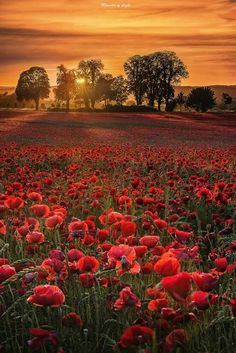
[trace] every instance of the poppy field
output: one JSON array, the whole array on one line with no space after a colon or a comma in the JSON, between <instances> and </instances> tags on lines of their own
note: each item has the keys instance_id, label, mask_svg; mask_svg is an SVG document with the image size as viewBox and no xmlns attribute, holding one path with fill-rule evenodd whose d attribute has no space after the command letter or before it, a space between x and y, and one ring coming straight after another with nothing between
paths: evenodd
<instances>
[{"instance_id":1,"label":"poppy field","mask_svg":"<svg viewBox=\"0 0 236 353\"><path fill-rule=\"evenodd\" d=\"M236 352L236 176L236 120L234 114L191 114L155 115L95 114L25 113L0 112L0 165L0 353L56 352L61 353L228 353Z\"/></svg>"}]
</instances>

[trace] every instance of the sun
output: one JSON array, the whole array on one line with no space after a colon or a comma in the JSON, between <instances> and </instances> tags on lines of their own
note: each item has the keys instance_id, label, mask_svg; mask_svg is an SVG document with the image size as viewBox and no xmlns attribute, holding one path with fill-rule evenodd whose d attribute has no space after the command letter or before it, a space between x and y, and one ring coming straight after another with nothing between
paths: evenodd
<instances>
[{"instance_id":1,"label":"sun","mask_svg":"<svg viewBox=\"0 0 236 353\"><path fill-rule=\"evenodd\" d=\"M78 78L77 81L78 84L84 84L85 83L85 79L83 78Z\"/></svg>"}]
</instances>

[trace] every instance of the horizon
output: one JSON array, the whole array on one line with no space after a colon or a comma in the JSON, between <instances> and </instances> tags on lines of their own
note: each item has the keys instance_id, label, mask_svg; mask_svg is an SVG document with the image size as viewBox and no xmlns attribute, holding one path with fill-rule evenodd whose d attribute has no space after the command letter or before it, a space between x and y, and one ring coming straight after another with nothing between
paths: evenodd
<instances>
[{"instance_id":1,"label":"horizon","mask_svg":"<svg viewBox=\"0 0 236 353\"><path fill-rule=\"evenodd\" d=\"M133 0L129 1L99 1L91 0L86 3L79 3L73 0L60 0L49 3L44 0L36 4L26 0L21 1L20 8L16 0L1 5L1 19L0 34L2 53L0 69L0 87L15 87L21 72L32 66L44 66L49 75L51 86L55 86L56 76L56 68L61 62L69 68L76 68L80 60L91 58L101 58L105 66L105 73L109 72L115 75L124 74L123 63L131 56L137 54L142 55L157 51L167 50L174 51L186 65L190 74L188 79L182 80L181 86L210 86L217 85L230 86L235 85L236 67L236 2L231 0L218 0L213 3L209 0L200 0L198 4L184 0L157 1L151 0L147 2L140 0L138 4Z\"/></svg>"}]
</instances>

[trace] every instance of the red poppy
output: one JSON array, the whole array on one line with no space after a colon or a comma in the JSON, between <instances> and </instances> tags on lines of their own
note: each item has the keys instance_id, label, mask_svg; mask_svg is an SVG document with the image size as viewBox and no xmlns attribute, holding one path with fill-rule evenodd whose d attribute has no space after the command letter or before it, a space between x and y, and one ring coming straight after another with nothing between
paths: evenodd
<instances>
[{"instance_id":1,"label":"red poppy","mask_svg":"<svg viewBox=\"0 0 236 353\"><path fill-rule=\"evenodd\" d=\"M45 242L45 237L43 233L34 231L32 232L27 234L25 239L26 239L27 242L32 243L36 243L40 244Z\"/></svg>"},{"instance_id":2,"label":"red poppy","mask_svg":"<svg viewBox=\"0 0 236 353\"><path fill-rule=\"evenodd\" d=\"M95 257L91 256L84 256L80 258L78 262L78 268L81 273L88 272L95 272L97 271L99 267L99 263L97 259Z\"/></svg>"},{"instance_id":3,"label":"red poppy","mask_svg":"<svg viewBox=\"0 0 236 353\"><path fill-rule=\"evenodd\" d=\"M157 262L154 266L154 270L163 276L171 276L176 274L180 272L180 264L178 260L170 254L169 255L165 254L157 261Z\"/></svg>"},{"instance_id":4,"label":"red poppy","mask_svg":"<svg viewBox=\"0 0 236 353\"><path fill-rule=\"evenodd\" d=\"M102 242L107 240L109 236L109 234L108 230L104 229L102 229L97 232L97 236L99 240L100 241Z\"/></svg>"},{"instance_id":5,"label":"red poppy","mask_svg":"<svg viewBox=\"0 0 236 353\"><path fill-rule=\"evenodd\" d=\"M72 249L68 251L67 254L68 259L70 262L77 261L82 257L85 256L83 252L77 249Z\"/></svg>"},{"instance_id":6,"label":"red poppy","mask_svg":"<svg viewBox=\"0 0 236 353\"><path fill-rule=\"evenodd\" d=\"M227 263L227 258L223 257L225 258L219 258L215 259L214 264L215 262L216 268L216 270L220 272L225 272L227 268L228 262Z\"/></svg>"},{"instance_id":7,"label":"red poppy","mask_svg":"<svg viewBox=\"0 0 236 353\"><path fill-rule=\"evenodd\" d=\"M125 195L123 195L119 197L118 202L118 203L122 208L131 207L132 203L132 199L129 197Z\"/></svg>"},{"instance_id":8,"label":"red poppy","mask_svg":"<svg viewBox=\"0 0 236 353\"><path fill-rule=\"evenodd\" d=\"M218 297L217 295L208 293L209 292L197 291L196 291L191 294L191 299L192 301L190 305L196 305L199 310L204 310L208 309L211 305L215 303Z\"/></svg>"},{"instance_id":9,"label":"red poppy","mask_svg":"<svg viewBox=\"0 0 236 353\"><path fill-rule=\"evenodd\" d=\"M147 235L142 237L141 237L139 241L141 245L148 246L146 247L151 248L153 247L157 244L160 239L160 237L158 236Z\"/></svg>"},{"instance_id":10,"label":"red poppy","mask_svg":"<svg viewBox=\"0 0 236 353\"><path fill-rule=\"evenodd\" d=\"M28 345L30 349L37 350L41 349L45 343L50 343L54 346L57 346L58 342L58 340L55 332L54 332L39 328L31 328L30 331L31 336L33 336L33 338L28 341Z\"/></svg>"},{"instance_id":11,"label":"red poppy","mask_svg":"<svg viewBox=\"0 0 236 353\"><path fill-rule=\"evenodd\" d=\"M158 218L154 220L154 224L162 231L167 228L168 225L166 221L159 218Z\"/></svg>"},{"instance_id":12,"label":"red poppy","mask_svg":"<svg viewBox=\"0 0 236 353\"><path fill-rule=\"evenodd\" d=\"M36 204L32 206L31 205L30 209L34 214L35 216L40 217L48 217L50 213L50 209L48 205L44 204Z\"/></svg>"},{"instance_id":13,"label":"red poppy","mask_svg":"<svg viewBox=\"0 0 236 353\"><path fill-rule=\"evenodd\" d=\"M42 198L43 199L41 194L37 192L32 192L27 195L30 200L38 202L42 202Z\"/></svg>"},{"instance_id":14,"label":"red poppy","mask_svg":"<svg viewBox=\"0 0 236 353\"><path fill-rule=\"evenodd\" d=\"M15 267L11 266L7 264L3 264L5 265L0 266L0 284L9 278L16 274L16 272Z\"/></svg>"},{"instance_id":15,"label":"red poppy","mask_svg":"<svg viewBox=\"0 0 236 353\"><path fill-rule=\"evenodd\" d=\"M188 339L186 331L183 329L174 329L165 339L165 349L167 352L171 352L177 347L183 346L187 343Z\"/></svg>"},{"instance_id":16,"label":"red poppy","mask_svg":"<svg viewBox=\"0 0 236 353\"><path fill-rule=\"evenodd\" d=\"M121 224L121 230L123 237L128 237L134 234L135 234L136 228L136 224L134 222L128 221L122 221Z\"/></svg>"},{"instance_id":17,"label":"red poppy","mask_svg":"<svg viewBox=\"0 0 236 353\"><path fill-rule=\"evenodd\" d=\"M4 220L0 220L0 234L5 235L6 235L6 226L4 222Z\"/></svg>"},{"instance_id":18,"label":"red poppy","mask_svg":"<svg viewBox=\"0 0 236 353\"><path fill-rule=\"evenodd\" d=\"M189 273L185 272L181 272L173 276L166 277L162 279L161 284L175 300L180 301L184 301L187 297L191 288L191 276Z\"/></svg>"},{"instance_id":19,"label":"red poppy","mask_svg":"<svg viewBox=\"0 0 236 353\"><path fill-rule=\"evenodd\" d=\"M235 318L236 316L236 299L231 299L230 302L231 309L234 316Z\"/></svg>"},{"instance_id":20,"label":"red poppy","mask_svg":"<svg viewBox=\"0 0 236 353\"><path fill-rule=\"evenodd\" d=\"M54 285L41 285L34 288L34 294L30 296L27 300L30 304L37 306L43 307L44 306L58 307L60 306L64 303L65 299L64 293L61 290L61 289Z\"/></svg>"},{"instance_id":21,"label":"red poppy","mask_svg":"<svg viewBox=\"0 0 236 353\"><path fill-rule=\"evenodd\" d=\"M141 246L135 246L133 247L135 251L136 255L138 258L142 258L147 252L148 249L147 246L139 245Z\"/></svg>"},{"instance_id":22,"label":"red poppy","mask_svg":"<svg viewBox=\"0 0 236 353\"><path fill-rule=\"evenodd\" d=\"M118 311L124 308L129 307L133 307L140 308L141 306L141 302L137 296L133 293L129 287L122 289L119 294L119 298L116 301L114 305L114 308Z\"/></svg>"},{"instance_id":23,"label":"red poppy","mask_svg":"<svg viewBox=\"0 0 236 353\"><path fill-rule=\"evenodd\" d=\"M90 288L96 283L96 279L93 273L83 273L79 275L79 280L81 284L84 288Z\"/></svg>"},{"instance_id":24,"label":"red poppy","mask_svg":"<svg viewBox=\"0 0 236 353\"><path fill-rule=\"evenodd\" d=\"M167 298L163 297L165 298L161 298L155 299L150 301L148 305L148 309L151 311L157 311L162 309L163 308L168 306L168 302Z\"/></svg>"},{"instance_id":25,"label":"red poppy","mask_svg":"<svg viewBox=\"0 0 236 353\"><path fill-rule=\"evenodd\" d=\"M10 261L6 258L0 258L0 266L8 264L8 261Z\"/></svg>"},{"instance_id":26,"label":"red poppy","mask_svg":"<svg viewBox=\"0 0 236 353\"><path fill-rule=\"evenodd\" d=\"M61 225L63 222L63 218L59 215L54 215L49 217L48 217L45 222L45 224L47 228L47 229L52 230L56 228L56 226Z\"/></svg>"},{"instance_id":27,"label":"red poppy","mask_svg":"<svg viewBox=\"0 0 236 353\"><path fill-rule=\"evenodd\" d=\"M190 238L192 234L192 232L181 231L181 230L176 229L175 234L176 239L181 243L185 243L190 240Z\"/></svg>"},{"instance_id":28,"label":"red poppy","mask_svg":"<svg viewBox=\"0 0 236 353\"><path fill-rule=\"evenodd\" d=\"M81 318L80 315L79 315L74 312L71 312L66 315L62 317L62 321L63 325L67 326L78 327L82 327L83 323Z\"/></svg>"},{"instance_id":29,"label":"red poppy","mask_svg":"<svg viewBox=\"0 0 236 353\"><path fill-rule=\"evenodd\" d=\"M219 277L211 274L210 273L198 272L194 272L193 274L192 272L192 277L197 287L202 291L210 291L216 287L218 283Z\"/></svg>"},{"instance_id":30,"label":"red poppy","mask_svg":"<svg viewBox=\"0 0 236 353\"><path fill-rule=\"evenodd\" d=\"M19 197L12 196L8 196L6 200L4 201L4 205L8 208L14 210L14 209L18 209L24 206L24 201Z\"/></svg>"},{"instance_id":31,"label":"red poppy","mask_svg":"<svg viewBox=\"0 0 236 353\"><path fill-rule=\"evenodd\" d=\"M148 327L139 325L133 325L126 329L122 335L119 341L120 346L123 348L128 348L131 346L137 346L142 345L146 343L151 343L152 339L154 335L154 331Z\"/></svg>"}]
</instances>

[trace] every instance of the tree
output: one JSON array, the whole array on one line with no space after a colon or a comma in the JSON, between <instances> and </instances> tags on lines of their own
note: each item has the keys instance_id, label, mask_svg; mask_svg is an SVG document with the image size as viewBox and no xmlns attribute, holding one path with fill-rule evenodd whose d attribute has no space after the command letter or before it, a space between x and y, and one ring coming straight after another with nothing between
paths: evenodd
<instances>
[{"instance_id":1,"label":"tree","mask_svg":"<svg viewBox=\"0 0 236 353\"><path fill-rule=\"evenodd\" d=\"M128 79L129 88L130 90L133 94L135 98L136 102L137 105L141 105L143 101L144 96L146 92L145 70L144 69L144 59L143 57L139 55L135 55L135 56L130 57L124 65L124 69Z\"/></svg>"},{"instance_id":2,"label":"tree","mask_svg":"<svg viewBox=\"0 0 236 353\"><path fill-rule=\"evenodd\" d=\"M128 60L124 65L125 71L127 75L131 92L134 94L137 104L141 104L145 95L149 101L149 105L153 107L156 99L158 104L158 110L161 110L161 104L164 99L167 111L170 110L170 103L174 98L174 85L179 84L182 78L188 78L188 72L186 67L179 57L177 57L176 53L168 51L162 51L143 56L134 56L128 59Z\"/></svg>"},{"instance_id":3,"label":"tree","mask_svg":"<svg viewBox=\"0 0 236 353\"><path fill-rule=\"evenodd\" d=\"M222 93L222 102L226 105L230 105L232 102L232 97L227 93Z\"/></svg>"},{"instance_id":4,"label":"tree","mask_svg":"<svg viewBox=\"0 0 236 353\"><path fill-rule=\"evenodd\" d=\"M115 100L117 104L117 105L121 105L128 99L129 91L128 83L126 79L121 75L118 75L114 80L111 87L112 89L115 93Z\"/></svg>"},{"instance_id":5,"label":"tree","mask_svg":"<svg viewBox=\"0 0 236 353\"><path fill-rule=\"evenodd\" d=\"M205 112L210 109L214 107L216 103L215 101L214 92L211 88L207 87L200 87L198 88L192 89L188 97L187 98L187 106L194 108L197 111Z\"/></svg>"},{"instance_id":6,"label":"tree","mask_svg":"<svg viewBox=\"0 0 236 353\"><path fill-rule=\"evenodd\" d=\"M76 94L77 90L76 79L76 75L74 70L67 69L64 65L61 65L57 67L58 71L57 72L57 86L55 90L55 95L57 100L60 101L65 101L66 103L66 109L69 110L70 106L70 100L74 98Z\"/></svg>"},{"instance_id":7,"label":"tree","mask_svg":"<svg viewBox=\"0 0 236 353\"><path fill-rule=\"evenodd\" d=\"M104 102L106 108L109 103L109 102L115 99L115 93L112 89L112 85L114 80L113 76L110 74L101 74L101 75L98 79L96 85L96 99Z\"/></svg>"},{"instance_id":8,"label":"tree","mask_svg":"<svg viewBox=\"0 0 236 353\"><path fill-rule=\"evenodd\" d=\"M189 74L185 65L182 61L176 54L175 52L169 51L160 52L159 60L159 64L161 72L161 85L163 93L163 97L165 101L166 111L170 110L169 109L169 105L170 101L174 98L174 86L180 83L182 78L187 78Z\"/></svg>"},{"instance_id":9,"label":"tree","mask_svg":"<svg viewBox=\"0 0 236 353\"><path fill-rule=\"evenodd\" d=\"M96 100L96 85L99 78L102 74L102 70L104 69L104 65L100 59L90 59L88 60L82 60L78 65L77 76L84 79L84 97L85 105L88 109L89 107L89 99L91 104L92 109L94 109Z\"/></svg>"},{"instance_id":10,"label":"tree","mask_svg":"<svg viewBox=\"0 0 236 353\"><path fill-rule=\"evenodd\" d=\"M47 98L49 97L50 89L49 79L46 70L42 67L31 67L31 68L21 73L20 78L19 78L15 92L18 101L23 101L34 100L36 109L37 111L39 107L39 103L40 99Z\"/></svg>"},{"instance_id":11,"label":"tree","mask_svg":"<svg viewBox=\"0 0 236 353\"><path fill-rule=\"evenodd\" d=\"M177 95L176 100L176 104L179 105L180 109L180 111L182 111L182 107L185 105L186 101L186 97L185 97L183 92L182 91Z\"/></svg>"}]
</instances>

